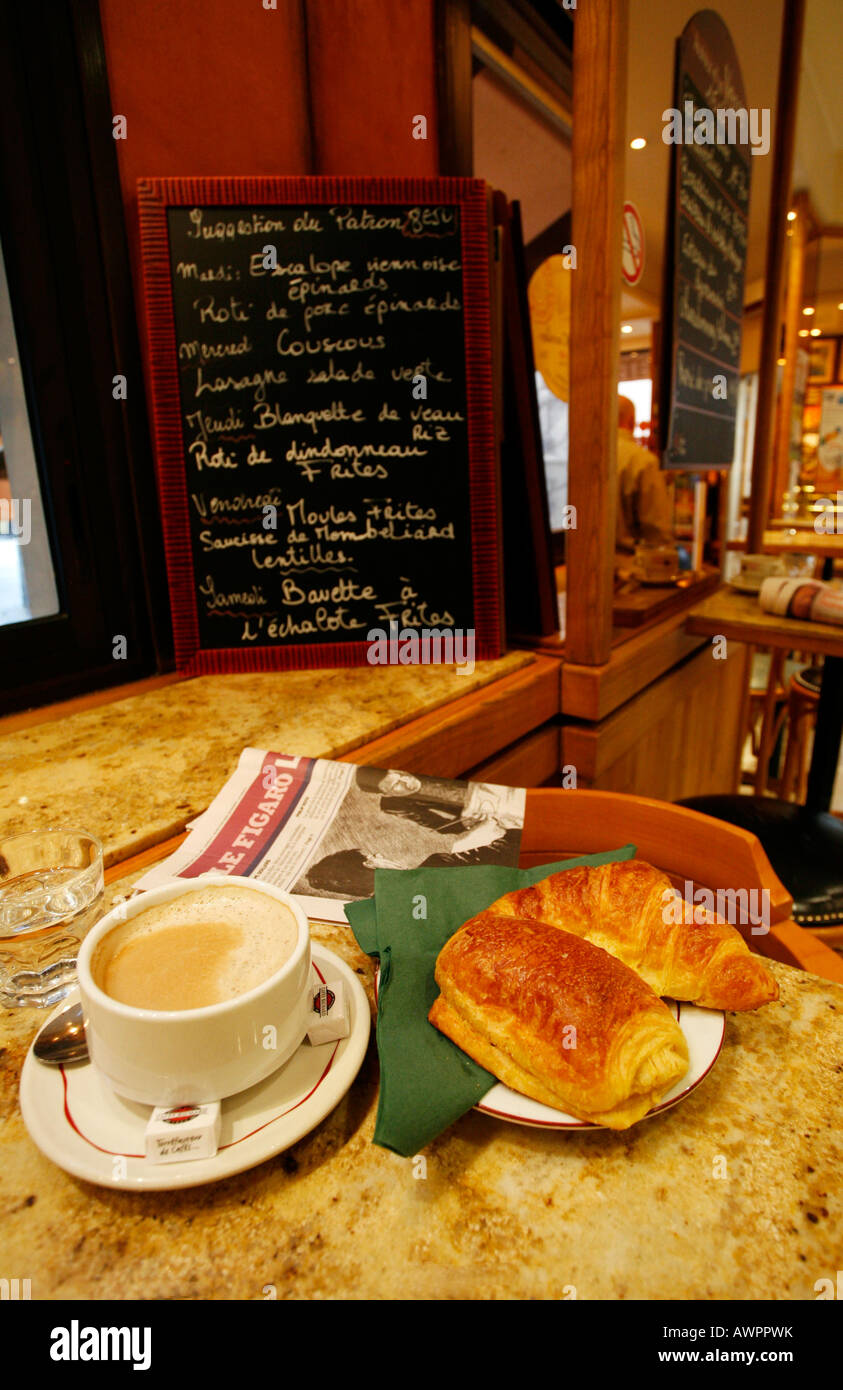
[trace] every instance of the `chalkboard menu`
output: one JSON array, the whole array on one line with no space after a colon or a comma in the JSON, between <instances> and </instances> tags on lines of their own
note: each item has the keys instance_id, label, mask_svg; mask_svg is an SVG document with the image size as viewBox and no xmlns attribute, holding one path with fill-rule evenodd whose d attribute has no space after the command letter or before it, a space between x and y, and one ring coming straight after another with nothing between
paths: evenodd
<instances>
[{"instance_id":1,"label":"chalkboard menu","mask_svg":"<svg viewBox=\"0 0 843 1390\"><path fill-rule=\"evenodd\" d=\"M479 180L218 178L141 180L139 194L157 461L178 667L186 673L365 663L379 634L471 633L477 658L500 654L499 529L489 298L489 213L486 186Z\"/></svg>"},{"instance_id":2,"label":"chalkboard menu","mask_svg":"<svg viewBox=\"0 0 843 1390\"><path fill-rule=\"evenodd\" d=\"M665 466L685 470L723 467L732 464L738 391L751 166L750 124L738 60L728 30L715 11L701 11L689 21L677 45L674 122L664 130L674 140L669 207L665 287L665 321L668 331L663 353L662 397L667 407L661 418L667 421L663 459Z\"/></svg>"}]
</instances>

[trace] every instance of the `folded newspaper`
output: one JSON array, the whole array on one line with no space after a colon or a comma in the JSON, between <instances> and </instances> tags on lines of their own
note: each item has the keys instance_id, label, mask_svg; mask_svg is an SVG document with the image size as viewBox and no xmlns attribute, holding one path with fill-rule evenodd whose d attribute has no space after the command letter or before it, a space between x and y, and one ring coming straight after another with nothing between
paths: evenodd
<instances>
[{"instance_id":1,"label":"folded newspaper","mask_svg":"<svg viewBox=\"0 0 843 1390\"><path fill-rule=\"evenodd\" d=\"M766 611L798 619L843 625L843 592L827 583L774 576L763 581L758 597L761 608Z\"/></svg>"},{"instance_id":2,"label":"folded newspaper","mask_svg":"<svg viewBox=\"0 0 843 1390\"><path fill-rule=\"evenodd\" d=\"M525 789L428 777L410 773L246 748L241 754L237 769L205 812L192 822L184 844L140 879L135 888L147 890L173 877L193 878L209 872L255 877L299 896L309 917L319 920L346 923L343 904L373 895L375 868L406 868L495 863L512 866L518 863L526 797Z\"/></svg>"}]
</instances>

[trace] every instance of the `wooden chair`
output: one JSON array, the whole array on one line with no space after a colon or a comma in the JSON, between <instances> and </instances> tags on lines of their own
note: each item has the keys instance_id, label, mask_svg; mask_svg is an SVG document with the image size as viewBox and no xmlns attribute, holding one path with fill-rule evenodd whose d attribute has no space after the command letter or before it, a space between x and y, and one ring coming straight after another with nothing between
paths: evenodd
<instances>
[{"instance_id":1,"label":"wooden chair","mask_svg":"<svg viewBox=\"0 0 843 1390\"><path fill-rule=\"evenodd\" d=\"M755 795L762 795L767 790L769 775L769 763L786 718L787 706L787 692L783 677L784 664L786 655L784 651L774 649L770 653L770 665L766 687L755 689L750 685L749 730L756 759L756 770L754 780Z\"/></svg>"},{"instance_id":2,"label":"wooden chair","mask_svg":"<svg viewBox=\"0 0 843 1390\"><path fill-rule=\"evenodd\" d=\"M742 932L753 951L843 984L843 959L821 940L791 921L792 898L776 876L758 839L746 830L687 808L627 794L584 790L528 789L520 863L524 867L635 844L638 857L663 870L678 888L689 882L697 888L765 890L769 891L770 931L752 936L749 926Z\"/></svg>"},{"instance_id":3,"label":"wooden chair","mask_svg":"<svg viewBox=\"0 0 843 1390\"><path fill-rule=\"evenodd\" d=\"M779 794L782 798L804 803L807 787L809 735L815 725L819 698L819 683L814 684L811 679L817 672L815 667L792 676L789 683L788 696L787 741L784 765L779 787Z\"/></svg>"},{"instance_id":4,"label":"wooden chair","mask_svg":"<svg viewBox=\"0 0 843 1390\"><path fill-rule=\"evenodd\" d=\"M744 773L744 780L751 781L756 797L774 791L776 795L786 797L787 793L782 790L784 771L778 776L770 778L770 763L780 737L783 733L789 743L790 736L790 722L793 706L790 695L793 685L792 662L802 660L807 665L811 659L799 653L788 653L781 649L771 649L768 675L765 684L754 685L752 676L753 662L750 658L749 687L745 696L743 725L745 742L746 736L750 736L752 751L756 758L756 768L754 776ZM751 648L751 656L764 654L765 649Z\"/></svg>"}]
</instances>

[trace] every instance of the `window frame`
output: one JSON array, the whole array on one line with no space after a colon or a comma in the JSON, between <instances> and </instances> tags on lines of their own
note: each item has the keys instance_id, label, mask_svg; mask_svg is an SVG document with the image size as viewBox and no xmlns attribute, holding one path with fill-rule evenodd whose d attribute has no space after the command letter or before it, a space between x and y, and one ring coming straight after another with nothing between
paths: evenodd
<instances>
[{"instance_id":1,"label":"window frame","mask_svg":"<svg viewBox=\"0 0 843 1390\"><path fill-rule=\"evenodd\" d=\"M0 120L5 134L0 151L0 225L19 352L59 592L60 613L0 628L2 674L0 708L10 711L133 680L173 666L160 520L145 405L145 392L97 0L3 0L4 45L0 46ZM114 399L112 378L119 373L127 378L127 399ZM126 658L115 659L116 637L126 637Z\"/></svg>"}]
</instances>

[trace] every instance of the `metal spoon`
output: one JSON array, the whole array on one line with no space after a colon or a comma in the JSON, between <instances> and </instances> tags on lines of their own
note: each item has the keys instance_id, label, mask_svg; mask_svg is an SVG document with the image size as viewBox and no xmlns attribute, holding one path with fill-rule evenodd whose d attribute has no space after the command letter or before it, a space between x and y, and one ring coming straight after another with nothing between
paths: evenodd
<instances>
[{"instance_id":1,"label":"metal spoon","mask_svg":"<svg viewBox=\"0 0 843 1390\"><path fill-rule=\"evenodd\" d=\"M56 1065L87 1059L88 1050L85 1032L85 1021L81 1003L77 1002L43 1026L33 1044L34 1055L40 1060L49 1064Z\"/></svg>"}]
</instances>

